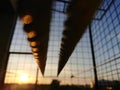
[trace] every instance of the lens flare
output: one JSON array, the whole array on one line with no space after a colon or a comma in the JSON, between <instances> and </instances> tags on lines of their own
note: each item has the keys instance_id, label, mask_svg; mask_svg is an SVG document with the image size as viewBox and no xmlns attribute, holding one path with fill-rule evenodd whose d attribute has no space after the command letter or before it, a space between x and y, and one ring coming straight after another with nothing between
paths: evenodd
<instances>
[{"instance_id":1,"label":"lens flare","mask_svg":"<svg viewBox=\"0 0 120 90\"><path fill-rule=\"evenodd\" d=\"M19 81L22 83L27 83L29 79L27 74L23 73L21 73L20 76L19 80L20 79Z\"/></svg>"}]
</instances>

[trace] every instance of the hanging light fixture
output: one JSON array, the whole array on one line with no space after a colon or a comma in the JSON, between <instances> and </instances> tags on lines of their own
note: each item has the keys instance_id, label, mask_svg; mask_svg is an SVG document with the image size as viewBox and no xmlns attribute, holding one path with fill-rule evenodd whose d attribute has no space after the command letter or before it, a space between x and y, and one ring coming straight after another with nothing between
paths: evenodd
<instances>
[{"instance_id":1,"label":"hanging light fixture","mask_svg":"<svg viewBox=\"0 0 120 90\"><path fill-rule=\"evenodd\" d=\"M37 32L34 30L31 31L27 33L27 37L28 39L33 38L37 36Z\"/></svg>"},{"instance_id":2,"label":"hanging light fixture","mask_svg":"<svg viewBox=\"0 0 120 90\"><path fill-rule=\"evenodd\" d=\"M28 14L27 14L23 16L19 19L25 24L29 24L33 22L33 18L32 15Z\"/></svg>"}]
</instances>

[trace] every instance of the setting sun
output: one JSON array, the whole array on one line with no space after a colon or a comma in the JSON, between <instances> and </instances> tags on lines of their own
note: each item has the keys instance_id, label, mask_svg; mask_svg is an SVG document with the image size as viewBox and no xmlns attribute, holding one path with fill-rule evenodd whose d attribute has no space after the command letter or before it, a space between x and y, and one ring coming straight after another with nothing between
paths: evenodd
<instances>
[{"instance_id":1,"label":"setting sun","mask_svg":"<svg viewBox=\"0 0 120 90\"><path fill-rule=\"evenodd\" d=\"M29 82L28 81L28 75L24 73L21 74L19 80L20 78L20 82L25 83Z\"/></svg>"}]
</instances>

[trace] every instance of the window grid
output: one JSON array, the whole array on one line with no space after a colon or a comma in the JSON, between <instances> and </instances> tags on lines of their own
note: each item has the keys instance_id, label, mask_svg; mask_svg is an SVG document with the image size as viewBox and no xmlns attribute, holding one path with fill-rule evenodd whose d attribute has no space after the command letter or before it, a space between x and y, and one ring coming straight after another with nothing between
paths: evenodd
<instances>
[{"instance_id":1,"label":"window grid","mask_svg":"<svg viewBox=\"0 0 120 90\"><path fill-rule=\"evenodd\" d=\"M108 85L107 86L111 85L112 81L114 84L115 82L120 80L120 76L119 69L120 63L116 63L119 62L120 54L120 44L119 46L120 41L118 36L120 32L120 30L118 29L120 26L120 18L119 20L120 15L118 10L120 2L120 1L116 0L111 4L111 7L107 10L105 14L101 20L94 20L92 24L92 33L94 45L95 56L96 62L97 74L99 82L104 82L102 81L106 82L106 84L103 83L99 83L99 85L103 85L104 84L104 86ZM105 0L107 1L107 6L109 3L109 1ZM113 85L113 88L115 88L115 85Z\"/></svg>"},{"instance_id":2,"label":"window grid","mask_svg":"<svg viewBox=\"0 0 120 90\"><path fill-rule=\"evenodd\" d=\"M61 41L62 33L64 29L64 22L66 18L66 14L62 13L64 4L63 2L55 1L53 5L53 8L57 8L55 10L61 11L59 12L52 10L52 15L50 27L50 37L46 64L45 73L44 77L42 77L41 73L39 70L38 77L38 84L50 84L53 79L61 80L61 84L65 84L74 85L72 84L79 85L84 85L89 84L94 81L94 75L92 59L91 47L89 35L89 29L88 27L86 31L82 38L81 38L69 60L63 70L60 74L58 78L57 75L57 70L58 64L59 52ZM119 0L115 0L112 4L110 3L114 0L104 0L103 4L101 5L101 9L104 9L108 11L100 11L99 9L95 15L95 18L101 18L98 20L93 20L91 26L94 48L95 57L97 73L99 85L103 86L108 86L112 84L110 83L115 83L115 81L120 81L120 2ZM32 73L34 75L29 77L34 81L29 83L35 84L36 79L37 65L32 55L30 54L14 54L10 52L26 52L31 53L31 49L29 46L29 42L27 42L26 35L23 31L22 29L23 25L21 23L18 18L12 42L10 49L9 61L8 63L6 76L5 83L17 83L18 77L19 77L17 73L21 70L26 70L26 72L30 74ZM11 81L10 77L14 79ZM110 5L110 8L107 7ZM118 84L113 84L116 85ZM115 87L117 86L112 86ZM104 81L104 85L103 84Z\"/></svg>"}]
</instances>

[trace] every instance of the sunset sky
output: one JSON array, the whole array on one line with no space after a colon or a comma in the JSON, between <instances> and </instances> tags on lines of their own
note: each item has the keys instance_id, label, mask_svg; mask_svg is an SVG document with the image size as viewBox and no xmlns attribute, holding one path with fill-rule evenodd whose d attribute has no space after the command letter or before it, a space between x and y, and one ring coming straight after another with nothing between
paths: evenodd
<instances>
[{"instance_id":1,"label":"sunset sky","mask_svg":"<svg viewBox=\"0 0 120 90\"><path fill-rule=\"evenodd\" d=\"M58 61L60 48L62 33L64 27L63 25L66 18L65 14L53 11L52 14L52 18L50 26L50 38L48 48L47 60L46 65L44 77L42 75L39 69L38 78L38 84L50 84L53 79L57 79L61 81L60 83L63 84L89 84L94 81L93 65L92 61L91 48L89 36L89 31L88 27L85 33L77 45L73 53L69 59L69 60L60 74L58 78L57 75ZM101 80L119 80L120 74L120 22L120 0L115 0L115 1L108 10L107 12L102 11L98 11L95 17L95 18L102 17L101 19L102 20L93 20L92 24L92 33L94 48L96 62L97 68L98 79ZM5 83L19 83L17 84L26 83L30 83L34 84L36 80L37 68L37 64L34 59L32 54L31 48L29 45L26 34L23 30L23 25L19 19L18 17L17 21L10 49L9 61L8 63L6 76L5 81ZM54 5L55 8L59 10L63 10L63 3L57 2ZM100 7L103 9L106 9L112 0L105 0L104 4ZM12 52L17 52L26 53L28 54L16 54ZM22 79L26 79L25 81ZM104 15L102 18L103 13Z\"/></svg>"}]
</instances>

